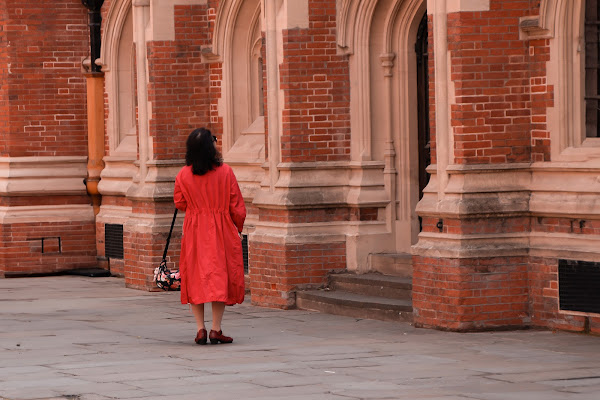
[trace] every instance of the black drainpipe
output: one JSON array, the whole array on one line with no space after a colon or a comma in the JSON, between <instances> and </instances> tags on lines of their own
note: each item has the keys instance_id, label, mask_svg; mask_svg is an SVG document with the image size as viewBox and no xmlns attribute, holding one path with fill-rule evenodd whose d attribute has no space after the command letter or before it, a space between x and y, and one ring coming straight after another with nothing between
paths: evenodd
<instances>
[{"instance_id":1,"label":"black drainpipe","mask_svg":"<svg viewBox=\"0 0 600 400\"><path fill-rule=\"evenodd\" d=\"M101 23L102 19L100 10L103 4L104 0L81 0L83 5L88 9L90 33L90 55L91 67L90 72L95 73L101 72L100 66L96 65L95 61L100 57L101 37Z\"/></svg>"}]
</instances>

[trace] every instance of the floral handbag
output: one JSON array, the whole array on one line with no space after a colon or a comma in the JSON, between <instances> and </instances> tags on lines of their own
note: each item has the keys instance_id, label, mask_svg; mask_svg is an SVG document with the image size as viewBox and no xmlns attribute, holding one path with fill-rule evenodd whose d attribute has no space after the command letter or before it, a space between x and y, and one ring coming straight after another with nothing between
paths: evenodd
<instances>
[{"instance_id":1,"label":"floral handbag","mask_svg":"<svg viewBox=\"0 0 600 400\"><path fill-rule=\"evenodd\" d=\"M167 262L166 258L169 245L173 229L177 214L177 209L175 209L169 234L167 238L166 244L161 263L154 271L154 276L153 280L160 289L167 291L175 291L180 290L181 283L180 272L177 270L170 270L167 266Z\"/></svg>"}]
</instances>

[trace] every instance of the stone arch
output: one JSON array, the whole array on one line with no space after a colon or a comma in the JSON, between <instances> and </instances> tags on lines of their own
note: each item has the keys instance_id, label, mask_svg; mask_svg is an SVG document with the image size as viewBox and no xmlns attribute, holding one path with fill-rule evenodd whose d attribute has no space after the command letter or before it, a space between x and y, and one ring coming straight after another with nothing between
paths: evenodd
<instances>
[{"instance_id":1,"label":"stone arch","mask_svg":"<svg viewBox=\"0 0 600 400\"><path fill-rule=\"evenodd\" d=\"M409 25L409 19L415 17L416 9L425 10L425 2L421 0L399 0L389 1L373 0L369 1L349 0L340 0L338 14L338 34L337 41L340 52L350 55L351 80L354 84L351 103L353 132L359 137L354 137L352 155L354 160L372 160L377 158L372 149L372 127L370 123L372 106L372 83L381 79L381 67L388 68L388 74L396 65L405 64L408 60L396 58L396 50L391 47L399 44L394 35ZM381 58L382 65L374 66L371 58ZM409 48L406 42L402 48ZM376 36L377 43L373 43ZM379 45L373 48L373 44Z\"/></svg>"},{"instance_id":2,"label":"stone arch","mask_svg":"<svg viewBox=\"0 0 600 400\"><path fill-rule=\"evenodd\" d=\"M260 55L260 47L257 52L257 46L262 46L261 33L262 24L260 0L225 0L219 7L216 13L211 52L203 56L207 62L222 62L223 77L220 109L223 115L223 152L226 160L230 162L245 159L257 162L264 161L264 137L258 137L259 133L264 136L264 123L260 111L263 97L256 92L263 87L257 83L258 76L257 65ZM248 151L253 155L248 157Z\"/></svg>"},{"instance_id":3,"label":"stone arch","mask_svg":"<svg viewBox=\"0 0 600 400\"><path fill-rule=\"evenodd\" d=\"M352 130L355 134L351 143L351 158L355 161L372 161L371 144L371 106L369 48L370 33L373 16L378 1L342 0L338 13L338 45L342 53L351 55L350 60L350 80L353 84L351 99L351 122Z\"/></svg>"},{"instance_id":4,"label":"stone arch","mask_svg":"<svg viewBox=\"0 0 600 400\"><path fill-rule=\"evenodd\" d=\"M110 155L118 155L135 157L137 152L136 133L135 98L134 66L133 25L132 0L121 0L112 2L106 16L100 58L97 63L101 65L106 79L105 85L108 101L107 135Z\"/></svg>"},{"instance_id":5,"label":"stone arch","mask_svg":"<svg viewBox=\"0 0 600 400\"><path fill-rule=\"evenodd\" d=\"M426 0L340 0L338 12L338 51L349 55L351 87L352 161L357 162L384 163L385 187L391 202L386 217L396 240L395 250L408 252L410 245L416 242L418 231L418 219L414 211L418 200L418 147L418 130L417 109L414 101L416 90L416 55L414 49L418 27L426 10Z\"/></svg>"},{"instance_id":6,"label":"stone arch","mask_svg":"<svg viewBox=\"0 0 600 400\"><path fill-rule=\"evenodd\" d=\"M212 61L223 62L223 58L227 51L227 47L231 40L239 10L245 0L223 0L219 6L216 13L212 38L212 46L210 56Z\"/></svg>"}]
</instances>

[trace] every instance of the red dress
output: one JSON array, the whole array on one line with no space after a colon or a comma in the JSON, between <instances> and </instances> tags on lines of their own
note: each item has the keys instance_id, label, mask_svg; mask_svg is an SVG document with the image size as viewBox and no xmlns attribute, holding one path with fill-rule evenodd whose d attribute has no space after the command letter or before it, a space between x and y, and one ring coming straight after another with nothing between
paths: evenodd
<instances>
[{"instance_id":1,"label":"red dress","mask_svg":"<svg viewBox=\"0 0 600 400\"><path fill-rule=\"evenodd\" d=\"M174 201L177 208L185 212L180 260L181 286L181 304L200 304L216 301L231 305L243 302L245 293L243 259L241 242L238 232L242 231L246 213L245 204L233 171L228 165L224 164L201 176L192 174L191 166L183 167L176 177L174 195Z\"/></svg>"}]
</instances>

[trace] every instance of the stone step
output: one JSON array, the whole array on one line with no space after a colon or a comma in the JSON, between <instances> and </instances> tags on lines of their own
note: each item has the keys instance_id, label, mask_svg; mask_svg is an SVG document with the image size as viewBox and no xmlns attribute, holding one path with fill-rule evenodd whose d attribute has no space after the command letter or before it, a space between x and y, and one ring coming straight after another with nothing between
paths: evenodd
<instances>
[{"instance_id":1,"label":"stone step","mask_svg":"<svg viewBox=\"0 0 600 400\"><path fill-rule=\"evenodd\" d=\"M412 255L407 253L374 253L369 255L369 266L372 271L375 271L385 275L403 277L408 278L412 278Z\"/></svg>"},{"instance_id":2,"label":"stone step","mask_svg":"<svg viewBox=\"0 0 600 400\"><path fill-rule=\"evenodd\" d=\"M333 274L329 276L330 281L329 286L331 290L340 291L344 291L362 295L382 297L392 299L407 300L411 300L412 286L412 279L408 278L384 275L371 273L367 274L353 274L346 273L342 274Z\"/></svg>"},{"instance_id":3,"label":"stone step","mask_svg":"<svg viewBox=\"0 0 600 400\"><path fill-rule=\"evenodd\" d=\"M364 319L374 319L386 321L401 321L412 322L412 302L408 300L389 299L375 296L367 296L343 291L319 290L313 290L309 291L301 291L297 292L296 304L298 308L332 314Z\"/></svg>"}]
</instances>

